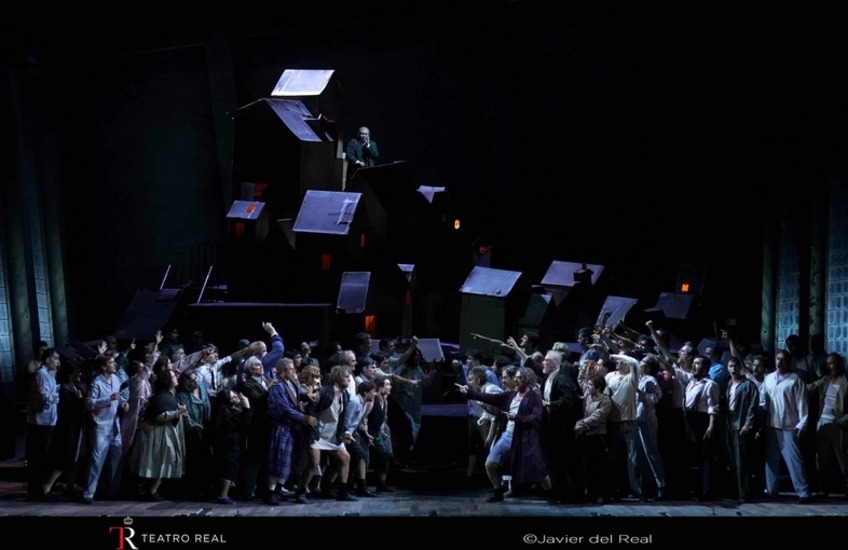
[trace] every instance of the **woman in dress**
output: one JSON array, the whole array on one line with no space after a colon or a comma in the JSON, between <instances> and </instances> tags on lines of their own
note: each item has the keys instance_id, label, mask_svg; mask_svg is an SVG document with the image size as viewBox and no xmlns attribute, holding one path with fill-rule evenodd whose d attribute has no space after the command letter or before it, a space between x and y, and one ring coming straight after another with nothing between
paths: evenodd
<instances>
[{"instance_id":1,"label":"woman in dress","mask_svg":"<svg viewBox=\"0 0 848 550\"><path fill-rule=\"evenodd\" d=\"M343 440L344 426L344 416L349 400L349 396L346 390L350 383L351 372L349 367L337 365L330 370L329 376L330 384L321 387L318 404L330 403L324 409L316 413L318 420L318 439L312 443L309 463L306 468L300 487L307 487L310 481L321 452L328 454L334 459L333 471L323 476L324 485L322 489L322 497L330 498L333 480L338 477L339 483L336 498L340 501L352 501L359 500L348 492L347 487L350 459Z\"/></svg>"},{"instance_id":2,"label":"woman in dress","mask_svg":"<svg viewBox=\"0 0 848 550\"><path fill-rule=\"evenodd\" d=\"M318 486L323 475L320 463L320 450L312 446L320 439L318 425L303 425L303 442L301 456L295 459L295 473L299 472L301 477L296 494L296 502L305 503L311 486ZM319 367L314 365L306 365L298 376L298 380L305 395L318 397L301 401L300 408L303 413L318 418L332 403L334 393L331 386L322 386L322 375Z\"/></svg>"},{"instance_id":3,"label":"woman in dress","mask_svg":"<svg viewBox=\"0 0 848 550\"><path fill-rule=\"evenodd\" d=\"M154 393L147 405L137 435L137 440L131 456L131 468L134 473L150 481L146 493L148 499L156 501L164 500L158 490L164 478L181 478L184 472L185 448L185 438L183 417L187 414L185 406L178 403L175 396L177 384L177 376L175 372L166 369L159 372L154 383Z\"/></svg>"},{"instance_id":4,"label":"woman in dress","mask_svg":"<svg viewBox=\"0 0 848 550\"><path fill-rule=\"evenodd\" d=\"M208 467L210 458L209 446L204 435L205 429L212 415L212 408L207 388L204 383L199 381L196 369L185 371L179 375L179 386L176 396L177 402L185 407L187 414L184 418L185 424L186 456L186 491L190 494L202 494L207 492L210 472Z\"/></svg>"},{"instance_id":5,"label":"woman in dress","mask_svg":"<svg viewBox=\"0 0 848 550\"><path fill-rule=\"evenodd\" d=\"M392 397L404 412L404 417L408 422L408 426L404 426L400 418L392 419L398 423L393 426L396 439L393 443L401 455L401 461L411 451L417 441L421 426L422 389L421 383L425 377L424 370L425 362L421 350L416 346L406 360L394 369L392 381L405 383L394 384Z\"/></svg>"},{"instance_id":6,"label":"woman in dress","mask_svg":"<svg viewBox=\"0 0 848 550\"><path fill-rule=\"evenodd\" d=\"M376 381L378 391L368 416L367 426L369 435L373 438L373 442L367 450L368 466L372 467L378 478L376 487L378 492L390 493L395 491L386 484L389 465L392 455L392 450L390 430L387 420L388 406L388 399L392 390L392 379L387 377Z\"/></svg>"}]
</instances>

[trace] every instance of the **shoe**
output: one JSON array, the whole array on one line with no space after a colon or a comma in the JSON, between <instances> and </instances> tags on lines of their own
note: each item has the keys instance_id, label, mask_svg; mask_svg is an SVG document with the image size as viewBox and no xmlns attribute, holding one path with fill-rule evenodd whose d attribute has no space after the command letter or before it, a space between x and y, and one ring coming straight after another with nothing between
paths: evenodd
<instances>
[{"instance_id":1,"label":"shoe","mask_svg":"<svg viewBox=\"0 0 848 550\"><path fill-rule=\"evenodd\" d=\"M336 498L337 501L346 502L351 502L358 501L358 499L345 490L343 489L339 491L339 492Z\"/></svg>"},{"instance_id":2,"label":"shoe","mask_svg":"<svg viewBox=\"0 0 848 550\"><path fill-rule=\"evenodd\" d=\"M497 502L502 502L507 491L502 487L498 487L500 488L495 489L492 495L487 498L486 502L492 503Z\"/></svg>"},{"instance_id":3,"label":"shoe","mask_svg":"<svg viewBox=\"0 0 848 550\"><path fill-rule=\"evenodd\" d=\"M276 492L279 496L284 497L290 496L294 494L294 491L292 491L284 487L280 487L280 488L276 490Z\"/></svg>"},{"instance_id":4,"label":"shoe","mask_svg":"<svg viewBox=\"0 0 848 550\"><path fill-rule=\"evenodd\" d=\"M801 496L800 498L799 496L797 503L800 504L808 504L812 502L812 498L809 496Z\"/></svg>"},{"instance_id":5,"label":"shoe","mask_svg":"<svg viewBox=\"0 0 848 550\"><path fill-rule=\"evenodd\" d=\"M227 505L232 505L236 504L236 501L228 497L217 497L216 501L218 504Z\"/></svg>"},{"instance_id":6,"label":"shoe","mask_svg":"<svg viewBox=\"0 0 848 550\"><path fill-rule=\"evenodd\" d=\"M372 498L377 497L377 493L371 491L366 488L361 488L356 490L356 496L359 497Z\"/></svg>"},{"instance_id":7,"label":"shoe","mask_svg":"<svg viewBox=\"0 0 848 550\"><path fill-rule=\"evenodd\" d=\"M147 500L155 502L160 502L165 501L165 499L162 495L157 492L157 493L148 494L147 496Z\"/></svg>"},{"instance_id":8,"label":"shoe","mask_svg":"<svg viewBox=\"0 0 848 550\"><path fill-rule=\"evenodd\" d=\"M281 501L279 495L274 492L268 492L263 498L263 503L269 505L279 505Z\"/></svg>"},{"instance_id":9,"label":"shoe","mask_svg":"<svg viewBox=\"0 0 848 550\"><path fill-rule=\"evenodd\" d=\"M666 496L664 492L664 488L662 487L661 487L657 489L655 500L656 501L662 501L666 500Z\"/></svg>"},{"instance_id":10,"label":"shoe","mask_svg":"<svg viewBox=\"0 0 848 550\"><path fill-rule=\"evenodd\" d=\"M395 490L388 486L384 485L378 485L376 488L376 492L379 493L395 493Z\"/></svg>"},{"instance_id":11,"label":"shoe","mask_svg":"<svg viewBox=\"0 0 848 550\"><path fill-rule=\"evenodd\" d=\"M307 497L305 493L299 493L296 497L294 501L297 504L306 504L309 502Z\"/></svg>"},{"instance_id":12,"label":"shoe","mask_svg":"<svg viewBox=\"0 0 848 550\"><path fill-rule=\"evenodd\" d=\"M92 497L87 497L83 496L78 499L79 503L83 504L90 505L94 502Z\"/></svg>"}]
</instances>

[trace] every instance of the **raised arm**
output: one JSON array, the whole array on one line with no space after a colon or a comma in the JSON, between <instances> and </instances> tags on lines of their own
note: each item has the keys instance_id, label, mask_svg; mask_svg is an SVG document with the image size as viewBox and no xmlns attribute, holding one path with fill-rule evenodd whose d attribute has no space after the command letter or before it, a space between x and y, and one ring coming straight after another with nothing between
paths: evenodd
<instances>
[{"instance_id":1,"label":"raised arm","mask_svg":"<svg viewBox=\"0 0 848 550\"><path fill-rule=\"evenodd\" d=\"M414 352L418 346L418 337L413 335L410 341L410 344L407 348L401 355L399 359L399 365L404 365L411 357Z\"/></svg>"},{"instance_id":2,"label":"raised arm","mask_svg":"<svg viewBox=\"0 0 848 550\"><path fill-rule=\"evenodd\" d=\"M524 362L528 358L528 354L521 348L512 336L507 338L506 347L510 349L517 354L521 361Z\"/></svg>"},{"instance_id":3,"label":"raised arm","mask_svg":"<svg viewBox=\"0 0 848 550\"><path fill-rule=\"evenodd\" d=\"M660 336L652 320L648 320L646 323L646 327L647 327L653 340L659 349L663 357L667 362L672 363L676 362L676 358L673 357L664 340Z\"/></svg>"},{"instance_id":4,"label":"raised arm","mask_svg":"<svg viewBox=\"0 0 848 550\"><path fill-rule=\"evenodd\" d=\"M610 356L613 360L622 362L628 365L630 371L629 376L634 384L638 384L640 367L639 362L634 358L626 355L618 354L614 354Z\"/></svg>"},{"instance_id":5,"label":"raised arm","mask_svg":"<svg viewBox=\"0 0 848 550\"><path fill-rule=\"evenodd\" d=\"M610 326L603 327L598 336L598 340L604 347L608 355L609 354L617 354L621 352L621 351L617 343L612 339L611 340L612 330Z\"/></svg>"},{"instance_id":6,"label":"raised arm","mask_svg":"<svg viewBox=\"0 0 848 550\"><path fill-rule=\"evenodd\" d=\"M620 319L617 327L620 332L618 333L619 337L635 342L642 335L639 332L629 327L624 323L624 318Z\"/></svg>"}]
</instances>

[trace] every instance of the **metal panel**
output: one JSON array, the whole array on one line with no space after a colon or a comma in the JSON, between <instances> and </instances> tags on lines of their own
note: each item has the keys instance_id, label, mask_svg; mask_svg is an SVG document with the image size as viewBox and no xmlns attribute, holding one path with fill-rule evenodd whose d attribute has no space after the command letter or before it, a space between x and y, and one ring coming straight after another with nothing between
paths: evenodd
<instances>
[{"instance_id":1,"label":"metal panel","mask_svg":"<svg viewBox=\"0 0 848 550\"><path fill-rule=\"evenodd\" d=\"M305 196L296 220L294 226L295 233L313 233L347 235L356 212L359 201L362 195L357 193L308 190Z\"/></svg>"},{"instance_id":2,"label":"metal panel","mask_svg":"<svg viewBox=\"0 0 848 550\"><path fill-rule=\"evenodd\" d=\"M264 202L236 200L231 207L226 217L230 219L253 220L258 220L262 214L265 206Z\"/></svg>"},{"instance_id":3,"label":"metal panel","mask_svg":"<svg viewBox=\"0 0 848 550\"><path fill-rule=\"evenodd\" d=\"M156 331L169 324L179 303L182 293L182 289L165 289L161 291L154 291L139 289L136 293L115 330L115 336L120 339L149 339Z\"/></svg>"},{"instance_id":4,"label":"metal panel","mask_svg":"<svg viewBox=\"0 0 848 550\"><path fill-rule=\"evenodd\" d=\"M614 296L608 296L606 299L596 322L597 325L604 325L608 324L616 328L618 323L632 308L636 304L638 300L634 298Z\"/></svg>"},{"instance_id":5,"label":"metal panel","mask_svg":"<svg viewBox=\"0 0 848 550\"><path fill-rule=\"evenodd\" d=\"M559 261L553 261L550 265L545 275L542 280L541 285L550 286L573 287L575 282L574 274L583 268L584 263ZM603 270L605 266L597 264L585 264L587 268L592 271L591 282L595 285Z\"/></svg>"},{"instance_id":6,"label":"metal panel","mask_svg":"<svg viewBox=\"0 0 848 550\"><path fill-rule=\"evenodd\" d=\"M295 100L268 100L269 105L277 116L283 121L286 126L296 137L302 141L311 142L321 142L322 140L312 129L307 123L305 119L311 119L313 118L302 102Z\"/></svg>"},{"instance_id":7,"label":"metal panel","mask_svg":"<svg viewBox=\"0 0 848 550\"><path fill-rule=\"evenodd\" d=\"M414 264L400 264L399 262L398 267L404 275L407 282L411 282L412 277L414 272L415 266Z\"/></svg>"},{"instance_id":8,"label":"metal panel","mask_svg":"<svg viewBox=\"0 0 848 550\"><path fill-rule=\"evenodd\" d=\"M523 317L519 320L523 324L537 326L541 324L545 315L549 309L552 298L551 294L531 294L528 305Z\"/></svg>"},{"instance_id":9,"label":"metal panel","mask_svg":"<svg viewBox=\"0 0 848 550\"><path fill-rule=\"evenodd\" d=\"M521 272L510 271L477 266L472 271L460 289L462 293L496 297L506 297L511 291L521 276Z\"/></svg>"},{"instance_id":10,"label":"metal panel","mask_svg":"<svg viewBox=\"0 0 848 550\"><path fill-rule=\"evenodd\" d=\"M344 272L342 276L337 304L337 307L348 314L355 313L363 313L366 309L371 272Z\"/></svg>"},{"instance_id":11,"label":"metal panel","mask_svg":"<svg viewBox=\"0 0 848 550\"><path fill-rule=\"evenodd\" d=\"M316 96L321 94L325 89L335 70L286 69L282 74L270 95L276 97Z\"/></svg>"},{"instance_id":12,"label":"metal panel","mask_svg":"<svg viewBox=\"0 0 848 550\"><path fill-rule=\"evenodd\" d=\"M418 338L418 349L421 351L424 361L428 363L443 362L445 358L441 342L438 338Z\"/></svg>"},{"instance_id":13,"label":"metal panel","mask_svg":"<svg viewBox=\"0 0 848 550\"><path fill-rule=\"evenodd\" d=\"M645 310L647 312L653 312L662 311L667 318L682 319L686 319L693 300L693 295L689 294L683 294L664 292L659 296L656 306Z\"/></svg>"},{"instance_id":14,"label":"metal panel","mask_svg":"<svg viewBox=\"0 0 848 550\"><path fill-rule=\"evenodd\" d=\"M445 192L446 188L445 187L423 186L424 185L418 187L418 192L422 194L429 203L432 204L437 193L441 193Z\"/></svg>"}]
</instances>

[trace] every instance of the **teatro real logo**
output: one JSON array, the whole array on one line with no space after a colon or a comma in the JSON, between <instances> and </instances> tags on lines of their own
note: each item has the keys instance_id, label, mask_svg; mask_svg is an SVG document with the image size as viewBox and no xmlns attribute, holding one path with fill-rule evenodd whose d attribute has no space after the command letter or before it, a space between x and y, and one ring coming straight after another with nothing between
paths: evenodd
<instances>
[{"instance_id":1,"label":"teatro real logo","mask_svg":"<svg viewBox=\"0 0 848 550\"><path fill-rule=\"evenodd\" d=\"M117 545L114 550L140 550L137 544L147 547L149 543L156 544L164 543L171 544L228 544L223 533L197 532L193 533L181 532L168 532L164 533L143 531L138 532L132 527L133 519L128 516L124 518L122 526L109 526L108 531L117 537Z\"/></svg>"},{"instance_id":2,"label":"teatro real logo","mask_svg":"<svg viewBox=\"0 0 848 550\"><path fill-rule=\"evenodd\" d=\"M132 517L126 516L123 521L123 526L113 526L109 527L109 533L116 533L119 540L115 550L138 550L138 547L134 544L132 539L135 535L135 531L131 526L133 523Z\"/></svg>"}]
</instances>

